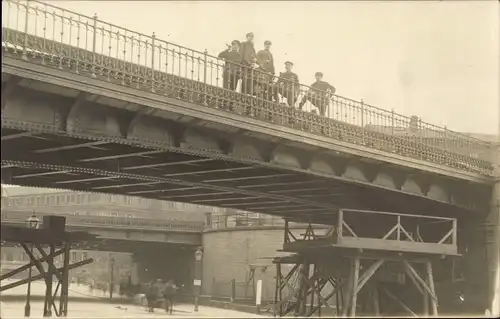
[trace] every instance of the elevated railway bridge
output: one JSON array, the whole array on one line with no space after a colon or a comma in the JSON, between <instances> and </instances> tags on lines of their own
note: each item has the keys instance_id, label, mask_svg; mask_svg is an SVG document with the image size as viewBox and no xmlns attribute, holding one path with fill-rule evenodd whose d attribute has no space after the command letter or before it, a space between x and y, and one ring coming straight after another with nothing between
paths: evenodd
<instances>
[{"instance_id":1,"label":"elevated railway bridge","mask_svg":"<svg viewBox=\"0 0 500 319\"><path fill-rule=\"evenodd\" d=\"M488 302L488 267L493 270L497 254L498 200L496 161L498 154L496 146L456 132L336 95L323 95L328 106L326 117L265 99L262 95L251 96L220 88L224 62L204 52L180 46L83 15L36 1L20 2L7 0L2 2L2 182L8 184L119 194L232 208L279 216L291 221L338 226L342 210L370 212L382 221L382 212L454 219L454 251L437 255L456 255L467 251L466 279L482 288L469 288L471 297L481 291L483 299L470 307L485 308ZM417 254L435 255L432 246L421 245ZM353 251L379 251L374 248L351 243ZM483 268L473 263L474 258L488 258ZM303 96L310 88L301 84L296 95ZM399 246L396 255L406 254L408 247ZM302 246L301 256L314 247ZM301 289L301 301L306 297L305 287ZM356 297L352 293L349 298L356 306ZM348 313L355 315L354 307ZM353 263L360 265L355 257Z\"/></svg>"}]
</instances>

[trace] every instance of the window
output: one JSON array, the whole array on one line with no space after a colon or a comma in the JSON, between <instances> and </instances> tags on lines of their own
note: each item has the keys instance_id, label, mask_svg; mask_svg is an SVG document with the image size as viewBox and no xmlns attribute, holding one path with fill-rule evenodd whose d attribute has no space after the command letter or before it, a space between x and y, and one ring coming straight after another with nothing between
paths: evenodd
<instances>
[{"instance_id":1,"label":"window","mask_svg":"<svg viewBox=\"0 0 500 319\"><path fill-rule=\"evenodd\" d=\"M82 252L82 260L84 260L88 259L88 252Z\"/></svg>"},{"instance_id":2,"label":"window","mask_svg":"<svg viewBox=\"0 0 500 319\"><path fill-rule=\"evenodd\" d=\"M117 217L118 216L116 212L112 212L111 215L113 217Z\"/></svg>"},{"instance_id":3,"label":"window","mask_svg":"<svg viewBox=\"0 0 500 319\"><path fill-rule=\"evenodd\" d=\"M77 259L77 252L72 252L71 257L71 259L72 261L76 261Z\"/></svg>"},{"instance_id":4,"label":"window","mask_svg":"<svg viewBox=\"0 0 500 319\"><path fill-rule=\"evenodd\" d=\"M13 253L11 252L7 252L5 256L6 256L6 260L9 261L14 261Z\"/></svg>"},{"instance_id":5,"label":"window","mask_svg":"<svg viewBox=\"0 0 500 319\"><path fill-rule=\"evenodd\" d=\"M27 256L26 252L22 252L21 255L21 260L24 261L28 261L29 259L28 254Z\"/></svg>"}]
</instances>

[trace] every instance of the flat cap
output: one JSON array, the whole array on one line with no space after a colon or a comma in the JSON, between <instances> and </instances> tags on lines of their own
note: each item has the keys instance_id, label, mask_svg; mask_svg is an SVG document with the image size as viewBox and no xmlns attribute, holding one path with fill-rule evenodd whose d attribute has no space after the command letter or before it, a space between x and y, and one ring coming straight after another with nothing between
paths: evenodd
<instances>
[{"instance_id":1,"label":"flat cap","mask_svg":"<svg viewBox=\"0 0 500 319\"><path fill-rule=\"evenodd\" d=\"M234 40L230 43L233 45L235 44L240 45L240 41L236 40Z\"/></svg>"},{"instance_id":2,"label":"flat cap","mask_svg":"<svg viewBox=\"0 0 500 319\"><path fill-rule=\"evenodd\" d=\"M316 71L315 76L321 76L322 78L323 74L322 72L317 72Z\"/></svg>"},{"instance_id":3,"label":"flat cap","mask_svg":"<svg viewBox=\"0 0 500 319\"><path fill-rule=\"evenodd\" d=\"M264 42L264 45L272 45L271 41L267 40Z\"/></svg>"},{"instance_id":4,"label":"flat cap","mask_svg":"<svg viewBox=\"0 0 500 319\"><path fill-rule=\"evenodd\" d=\"M293 66L295 64L291 63L293 62L287 61L284 63L285 65L289 64Z\"/></svg>"},{"instance_id":5,"label":"flat cap","mask_svg":"<svg viewBox=\"0 0 500 319\"><path fill-rule=\"evenodd\" d=\"M254 36L253 32L250 32L246 34L247 38L249 36Z\"/></svg>"}]
</instances>

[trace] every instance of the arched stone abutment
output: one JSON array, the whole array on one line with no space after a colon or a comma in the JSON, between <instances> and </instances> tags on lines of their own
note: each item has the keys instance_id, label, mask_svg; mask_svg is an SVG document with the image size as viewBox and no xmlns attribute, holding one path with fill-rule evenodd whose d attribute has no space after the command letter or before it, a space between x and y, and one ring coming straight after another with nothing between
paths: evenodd
<instances>
[{"instance_id":1,"label":"arched stone abutment","mask_svg":"<svg viewBox=\"0 0 500 319\"><path fill-rule=\"evenodd\" d=\"M270 163L275 164L279 166L285 166L295 168L303 169L307 168L309 161L309 156L303 153L307 152L303 150L296 149L287 145L279 144L274 149L271 154L270 159Z\"/></svg>"},{"instance_id":2,"label":"arched stone abutment","mask_svg":"<svg viewBox=\"0 0 500 319\"><path fill-rule=\"evenodd\" d=\"M310 161L308 170L329 175L340 176L345 172L346 167L347 163L347 159L339 157L335 157L325 153L318 153L313 155Z\"/></svg>"},{"instance_id":3,"label":"arched stone abutment","mask_svg":"<svg viewBox=\"0 0 500 319\"><path fill-rule=\"evenodd\" d=\"M269 162L272 151L274 147L271 143L267 143L265 142L244 137L236 137L232 142L232 147L230 151L230 155L236 158L241 158L259 161L264 162Z\"/></svg>"},{"instance_id":4,"label":"arched stone abutment","mask_svg":"<svg viewBox=\"0 0 500 319\"><path fill-rule=\"evenodd\" d=\"M193 128L187 128L184 132L180 142L180 147L187 150L194 151L201 151L217 153L222 154L226 153L224 141L216 137L211 133L201 129Z\"/></svg>"},{"instance_id":5,"label":"arched stone abutment","mask_svg":"<svg viewBox=\"0 0 500 319\"><path fill-rule=\"evenodd\" d=\"M90 96L83 94L85 95L80 95L70 109L66 122L66 128L69 133L77 133L93 134L111 137L124 137L122 126L125 124L119 118L118 110L106 106L93 103L94 102L89 101Z\"/></svg>"},{"instance_id":6,"label":"arched stone abutment","mask_svg":"<svg viewBox=\"0 0 500 319\"><path fill-rule=\"evenodd\" d=\"M429 190L427 193L427 197L436 200L448 203L450 202L450 198L449 194L444 186L439 182L435 182L430 184Z\"/></svg>"},{"instance_id":7,"label":"arched stone abutment","mask_svg":"<svg viewBox=\"0 0 500 319\"><path fill-rule=\"evenodd\" d=\"M69 98L61 96L44 94L33 90L28 94L20 90L13 89L7 97L2 97L3 108L1 116L3 120L11 120L16 123L23 123L25 126L39 129L59 131L64 129L61 122L62 117L58 106L63 105L67 105L71 103Z\"/></svg>"},{"instance_id":8,"label":"arched stone abutment","mask_svg":"<svg viewBox=\"0 0 500 319\"><path fill-rule=\"evenodd\" d=\"M159 146L172 147L178 146L178 142L184 128L174 124L174 123L150 115L146 112L139 112L130 122L128 126L126 135L127 139L132 140L143 141L150 144L155 144Z\"/></svg>"},{"instance_id":9,"label":"arched stone abutment","mask_svg":"<svg viewBox=\"0 0 500 319\"><path fill-rule=\"evenodd\" d=\"M378 168L374 165L356 160L348 161L345 171L342 175L342 177L350 179L357 181L371 183L376 179L377 173Z\"/></svg>"}]
</instances>

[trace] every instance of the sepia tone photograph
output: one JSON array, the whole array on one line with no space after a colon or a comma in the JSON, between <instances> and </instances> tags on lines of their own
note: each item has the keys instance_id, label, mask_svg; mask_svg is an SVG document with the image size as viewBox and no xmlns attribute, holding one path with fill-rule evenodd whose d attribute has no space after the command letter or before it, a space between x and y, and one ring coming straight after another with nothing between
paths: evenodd
<instances>
[{"instance_id":1,"label":"sepia tone photograph","mask_svg":"<svg viewBox=\"0 0 500 319\"><path fill-rule=\"evenodd\" d=\"M0 318L201 318L342 317L500 317L500 6L498 1L128 1L2 0Z\"/></svg>"}]
</instances>

